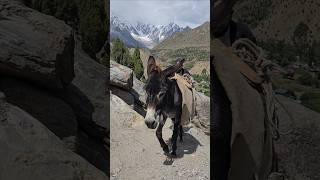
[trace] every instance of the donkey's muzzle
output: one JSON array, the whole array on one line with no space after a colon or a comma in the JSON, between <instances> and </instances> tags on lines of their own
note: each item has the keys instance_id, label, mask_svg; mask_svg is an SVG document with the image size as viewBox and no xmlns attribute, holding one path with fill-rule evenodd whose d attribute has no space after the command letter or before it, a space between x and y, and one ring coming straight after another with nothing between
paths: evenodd
<instances>
[{"instance_id":1,"label":"donkey's muzzle","mask_svg":"<svg viewBox=\"0 0 320 180\"><path fill-rule=\"evenodd\" d=\"M153 129L155 129L157 126L158 124L159 123L154 120L146 119L145 121L145 125L146 124L148 128Z\"/></svg>"}]
</instances>

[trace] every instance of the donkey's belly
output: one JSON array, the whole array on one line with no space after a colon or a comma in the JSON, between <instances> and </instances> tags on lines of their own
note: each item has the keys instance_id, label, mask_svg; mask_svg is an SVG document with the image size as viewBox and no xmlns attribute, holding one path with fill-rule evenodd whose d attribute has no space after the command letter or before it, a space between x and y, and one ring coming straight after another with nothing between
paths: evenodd
<instances>
[{"instance_id":1,"label":"donkey's belly","mask_svg":"<svg viewBox=\"0 0 320 180\"><path fill-rule=\"evenodd\" d=\"M164 113L163 114L167 116L169 118L175 118L176 117L176 113L175 110L166 110L162 112Z\"/></svg>"}]
</instances>

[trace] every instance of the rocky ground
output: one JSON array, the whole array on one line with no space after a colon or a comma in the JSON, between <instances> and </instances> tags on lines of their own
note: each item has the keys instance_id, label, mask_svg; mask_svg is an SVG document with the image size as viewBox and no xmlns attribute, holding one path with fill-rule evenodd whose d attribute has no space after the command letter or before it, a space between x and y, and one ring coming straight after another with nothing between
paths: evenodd
<instances>
[{"instance_id":1,"label":"rocky ground","mask_svg":"<svg viewBox=\"0 0 320 180\"><path fill-rule=\"evenodd\" d=\"M185 128L184 141L178 143L177 158L173 159L169 158L163 153L155 134L155 130L150 129L144 124L144 120L142 116L131 109L131 107L118 97L112 94L111 99L111 155L111 179L146 180L150 179L169 180L177 180L181 179L192 180L202 180L209 179L210 175L209 171L210 149L210 143L209 136L205 135L200 129L193 127L187 131ZM172 128L170 130L171 120L168 120L163 131L163 136L165 140L169 140L172 134Z\"/></svg>"}]
</instances>

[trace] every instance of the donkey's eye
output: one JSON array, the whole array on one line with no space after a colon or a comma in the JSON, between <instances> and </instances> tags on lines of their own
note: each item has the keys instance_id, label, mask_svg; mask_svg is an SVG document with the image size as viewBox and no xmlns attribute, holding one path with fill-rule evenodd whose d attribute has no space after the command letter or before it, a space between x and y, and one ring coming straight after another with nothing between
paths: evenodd
<instances>
[{"instance_id":1,"label":"donkey's eye","mask_svg":"<svg viewBox=\"0 0 320 180\"><path fill-rule=\"evenodd\" d=\"M160 91L158 95L160 97L164 96L166 92L164 91Z\"/></svg>"}]
</instances>

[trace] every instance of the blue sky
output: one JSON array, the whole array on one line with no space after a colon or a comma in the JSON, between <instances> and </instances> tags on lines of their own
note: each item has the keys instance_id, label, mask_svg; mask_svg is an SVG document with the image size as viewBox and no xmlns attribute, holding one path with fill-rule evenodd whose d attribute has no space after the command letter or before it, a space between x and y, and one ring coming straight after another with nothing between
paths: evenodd
<instances>
[{"instance_id":1,"label":"blue sky","mask_svg":"<svg viewBox=\"0 0 320 180\"><path fill-rule=\"evenodd\" d=\"M210 16L210 0L146 0L110 0L111 12L111 16L113 14L125 19L134 25L138 21L146 23L150 23L156 25L165 25L171 22L175 22L177 24L181 26L188 26L192 28L196 27L209 20Z\"/></svg>"}]
</instances>

